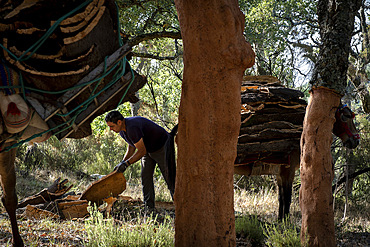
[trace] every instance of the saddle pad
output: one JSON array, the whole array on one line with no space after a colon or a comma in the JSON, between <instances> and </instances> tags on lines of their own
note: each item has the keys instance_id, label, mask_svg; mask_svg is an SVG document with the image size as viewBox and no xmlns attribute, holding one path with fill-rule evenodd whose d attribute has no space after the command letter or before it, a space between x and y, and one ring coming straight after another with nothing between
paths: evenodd
<instances>
[{"instance_id":1,"label":"saddle pad","mask_svg":"<svg viewBox=\"0 0 370 247\"><path fill-rule=\"evenodd\" d=\"M3 120L7 129L7 133L17 133L25 129L28 125L31 119L31 110L23 99L19 94L6 95L0 91L0 107L2 115Z\"/></svg>"},{"instance_id":2,"label":"saddle pad","mask_svg":"<svg viewBox=\"0 0 370 247\"><path fill-rule=\"evenodd\" d=\"M9 88L1 89L1 91L3 91L5 95L9 95L13 94L20 93L20 89L18 88L12 88L10 87L19 85L19 77L18 73L14 70L10 68L4 64L0 62L0 86L4 86Z\"/></svg>"}]
</instances>

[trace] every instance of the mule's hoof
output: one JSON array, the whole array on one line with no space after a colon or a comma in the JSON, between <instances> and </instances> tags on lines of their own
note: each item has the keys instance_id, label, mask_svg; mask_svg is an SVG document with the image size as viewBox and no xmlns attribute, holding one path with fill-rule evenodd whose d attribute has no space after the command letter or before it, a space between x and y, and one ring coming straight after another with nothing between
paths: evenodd
<instances>
[{"instance_id":1,"label":"mule's hoof","mask_svg":"<svg viewBox=\"0 0 370 247\"><path fill-rule=\"evenodd\" d=\"M12 244L13 247L24 247L24 244L22 239L20 238L18 239L13 239Z\"/></svg>"}]
</instances>

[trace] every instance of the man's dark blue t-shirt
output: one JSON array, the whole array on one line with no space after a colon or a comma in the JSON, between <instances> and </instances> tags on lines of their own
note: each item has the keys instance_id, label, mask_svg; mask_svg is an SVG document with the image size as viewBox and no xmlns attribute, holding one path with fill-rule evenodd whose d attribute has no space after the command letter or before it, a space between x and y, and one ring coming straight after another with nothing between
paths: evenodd
<instances>
[{"instance_id":1,"label":"man's dark blue t-shirt","mask_svg":"<svg viewBox=\"0 0 370 247\"><path fill-rule=\"evenodd\" d=\"M141 117L135 116L137 117L131 117L125 118L126 132L120 131L119 133L124 140L130 145L134 147L137 142L142 138L146 149L148 153L154 152L158 150L163 147L166 142L168 137L168 133L165 129L148 119Z\"/></svg>"}]
</instances>

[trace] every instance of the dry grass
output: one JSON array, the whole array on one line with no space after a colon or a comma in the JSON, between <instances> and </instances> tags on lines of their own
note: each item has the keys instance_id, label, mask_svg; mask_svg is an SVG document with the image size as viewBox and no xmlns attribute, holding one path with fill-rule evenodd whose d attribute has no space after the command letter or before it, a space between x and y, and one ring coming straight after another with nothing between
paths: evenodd
<instances>
[{"instance_id":1,"label":"dry grass","mask_svg":"<svg viewBox=\"0 0 370 247\"><path fill-rule=\"evenodd\" d=\"M84 243L88 242L88 238L86 230L85 219L56 221L51 219L38 220L38 221L21 218L18 221L19 228L23 239L27 246L81 246L85 245ZM69 180L69 185L73 185L72 189L77 193L84 191L93 180L86 177L77 177L73 174L69 174L58 171L35 170L25 177L19 174L17 178L17 189L19 200L37 193L43 189L51 185L53 181L60 177ZM11 246L11 230L9 221L3 205L0 202L0 246ZM142 199L142 191L139 179L129 179L127 182L127 189L121 194L136 199ZM170 201L171 197L162 178L155 182L157 200L166 201ZM0 197L2 192L0 189Z\"/></svg>"},{"instance_id":2,"label":"dry grass","mask_svg":"<svg viewBox=\"0 0 370 247\"><path fill-rule=\"evenodd\" d=\"M38 221L23 219L18 220L18 225L23 239L27 246L81 246L84 240L86 240L86 234L84 225L83 221L57 221L49 219L39 220ZM11 232L9 222L8 220L3 217L0 220L0 224L1 228L0 233L0 246L11 246Z\"/></svg>"},{"instance_id":3,"label":"dry grass","mask_svg":"<svg viewBox=\"0 0 370 247\"><path fill-rule=\"evenodd\" d=\"M35 221L24 219L19 219L19 225L22 236L28 246L81 246L88 240L84 220L66 221L58 221L47 219L39 221ZM336 201L336 207L335 211L337 231L338 246L367 246L365 245L353 245L358 237L364 238L363 234L359 237L358 233L365 234L370 232L370 214L367 204L355 203L349 203L346 213L346 217L343 221L344 204L343 201ZM253 192L241 189L235 190L234 198L236 214L243 214L256 215L265 222L273 223L277 221L278 203L277 194L275 189L268 188ZM36 171L25 178L19 175L17 186L20 199L38 192L49 185L58 177L66 178L66 176L73 185L76 192L85 190L92 180L77 178L70 175L57 172ZM1 204L0 209L0 246L10 246L11 234L9 222L4 209ZM298 200L298 194L296 191L292 196L291 215L291 222L299 228L301 221L301 217ZM133 179L128 181L127 189L123 194L136 199L142 198L141 186L138 180ZM157 193L158 197L165 201L170 201L170 197L167 189L162 180L156 182ZM342 244L348 241L348 245Z\"/></svg>"}]
</instances>

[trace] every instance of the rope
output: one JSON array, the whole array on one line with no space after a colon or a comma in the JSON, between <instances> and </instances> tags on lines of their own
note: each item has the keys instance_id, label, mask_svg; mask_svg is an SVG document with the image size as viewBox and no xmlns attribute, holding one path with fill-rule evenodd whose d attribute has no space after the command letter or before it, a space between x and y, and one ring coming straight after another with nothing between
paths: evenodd
<instances>
[{"instance_id":1,"label":"rope","mask_svg":"<svg viewBox=\"0 0 370 247\"><path fill-rule=\"evenodd\" d=\"M131 80L126 89L117 106L117 107L121 104L133 82L135 77L132 68L125 57L111 68L107 72L107 67L106 63L107 57L104 57L104 70L101 76L92 80L72 87L64 90L54 91L48 91L30 87L24 85L22 74L19 71L19 77L20 85L16 86L0 86L0 89L18 88L22 89L24 99L26 99L25 94L25 90L48 94L59 94L63 93L92 84L98 81L91 93L90 97L82 103L67 113L65 114L55 114L61 117L65 117L75 113L70 119L59 125L39 133L33 135L25 140L19 141L20 134L13 135L5 140L15 137L18 142L12 145L0 150L0 153L8 151L21 145L26 142L28 142L35 138L39 137L46 133L62 128L62 129L52 134L56 135L69 129L74 124L76 119L79 114L86 110L89 105L103 92L115 83L125 74L126 68L126 62L129 66L132 77ZM41 46L63 20L88 4L93 0L88 0L70 12L58 19L48 31L34 44L18 58L0 43L0 47L5 50L18 61L24 61L30 58ZM99 91L95 93L98 87L105 77L118 67L120 66L112 77L112 80ZM117 11L118 31L120 30L119 12L117 3L115 3ZM118 32L118 38L119 46L122 48L123 42L120 36L120 32ZM27 57L23 58L29 51L30 53ZM67 127L61 128L66 125Z\"/></svg>"},{"instance_id":2,"label":"rope","mask_svg":"<svg viewBox=\"0 0 370 247\"><path fill-rule=\"evenodd\" d=\"M121 98L121 99L118 104L116 108L118 108L118 107L122 102L127 93L133 82L135 78L132 67L130 66L129 66L132 77L131 75L132 78L131 81L126 89L126 90L122 97Z\"/></svg>"},{"instance_id":3,"label":"rope","mask_svg":"<svg viewBox=\"0 0 370 247\"><path fill-rule=\"evenodd\" d=\"M51 35L63 20L67 18L82 8L88 5L93 0L87 0L74 9L58 19L48 30L41 38L32 45L19 57L18 57L12 53L6 48L1 44L0 45L3 49L4 49L17 61L24 61L29 59L41 46ZM23 59L23 58L29 51L30 53L27 57Z\"/></svg>"},{"instance_id":4,"label":"rope","mask_svg":"<svg viewBox=\"0 0 370 247\"><path fill-rule=\"evenodd\" d=\"M62 116L64 117L69 115L81 107L89 104L99 95L104 91L114 84L120 77L122 77L125 71L125 66L126 58L124 58L124 60L119 62L118 64L123 64L121 68L121 72L116 72L111 81L102 89L97 93L94 96L93 93L95 92L92 92L92 95L86 100L78 106L71 111L65 114L57 114L58 116ZM95 91L100 82L101 81L99 81L94 90Z\"/></svg>"}]
</instances>

